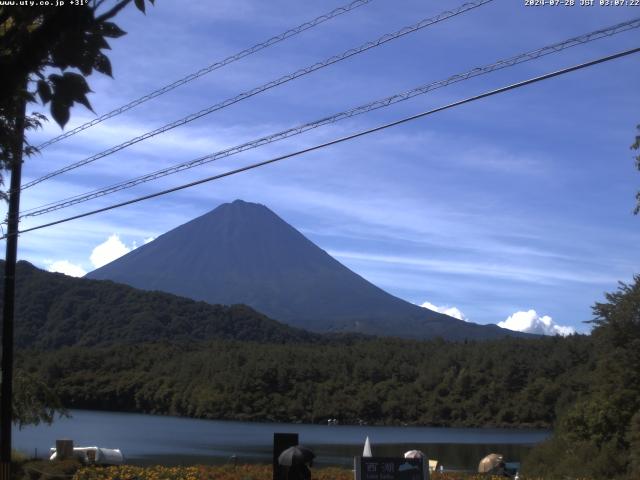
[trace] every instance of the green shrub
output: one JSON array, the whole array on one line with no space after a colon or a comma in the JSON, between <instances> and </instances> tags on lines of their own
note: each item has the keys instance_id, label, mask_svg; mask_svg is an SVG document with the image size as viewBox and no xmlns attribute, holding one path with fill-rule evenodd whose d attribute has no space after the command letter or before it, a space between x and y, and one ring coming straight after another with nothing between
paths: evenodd
<instances>
[{"instance_id":1,"label":"green shrub","mask_svg":"<svg viewBox=\"0 0 640 480\"><path fill-rule=\"evenodd\" d=\"M71 460L56 461L40 460L24 463L21 467L21 472L18 473L17 478L24 480L69 480L76 472L80 468L81 464L77 459L69 459Z\"/></svg>"}]
</instances>

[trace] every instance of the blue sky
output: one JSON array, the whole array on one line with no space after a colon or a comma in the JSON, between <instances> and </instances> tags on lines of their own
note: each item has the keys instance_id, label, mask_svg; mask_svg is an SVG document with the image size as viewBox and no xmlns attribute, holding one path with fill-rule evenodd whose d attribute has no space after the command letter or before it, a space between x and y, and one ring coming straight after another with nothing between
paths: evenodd
<instances>
[{"instance_id":1,"label":"blue sky","mask_svg":"<svg viewBox=\"0 0 640 480\"><path fill-rule=\"evenodd\" d=\"M639 272L640 218L632 214L640 179L631 150L639 108L640 54L622 59L450 110L398 127L240 175L106 213L25 234L20 237L19 257L40 267L81 274L225 202L239 198L265 204L348 267L389 292L416 304L429 304L478 323L497 323L512 318L508 326L520 329L539 327L550 333L563 326L587 333L592 304ZM24 209L82 193L247 141L562 40L640 16L640 7L524 6L524 1L498 0L259 95L25 191L21 202ZM93 109L100 115L148 92L346 3L248 0L189 2L161 0L144 16L131 7L117 19L128 35L111 42L114 79L95 75L89 79ZM351 12L201 78L115 118L54 145L24 163L25 182L274 79L463 3L449 0L438 2L376 0ZM637 46L640 35L634 30L444 88L399 104L65 210L23 221L23 229L187 182L355 132L550 71ZM52 122L29 138L35 145L61 132ZM75 107L67 130L95 117L87 109Z\"/></svg>"}]
</instances>

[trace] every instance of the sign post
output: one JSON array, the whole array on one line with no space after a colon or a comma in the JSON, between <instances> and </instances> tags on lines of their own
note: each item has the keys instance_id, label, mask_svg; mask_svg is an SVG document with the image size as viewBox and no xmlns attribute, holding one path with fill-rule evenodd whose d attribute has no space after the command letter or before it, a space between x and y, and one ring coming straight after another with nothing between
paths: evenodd
<instances>
[{"instance_id":1,"label":"sign post","mask_svg":"<svg viewBox=\"0 0 640 480\"><path fill-rule=\"evenodd\" d=\"M373 457L354 457L354 464L355 480L429 480L429 472L425 465L424 458Z\"/></svg>"}]
</instances>

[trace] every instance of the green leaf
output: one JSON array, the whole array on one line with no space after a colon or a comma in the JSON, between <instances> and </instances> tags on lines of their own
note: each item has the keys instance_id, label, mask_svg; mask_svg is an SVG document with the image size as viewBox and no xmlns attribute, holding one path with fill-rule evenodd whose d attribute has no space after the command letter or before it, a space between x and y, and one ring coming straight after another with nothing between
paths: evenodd
<instances>
[{"instance_id":1,"label":"green leaf","mask_svg":"<svg viewBox=\"0 0 640 480\"><path fill-rule=\"evenodd\" d=\"M58 47L52 49L51 54L52 66L56 67L63 70L69 67L71 63L68 57L69 55L68 51L59 45Z\"/></svg>"},{"instance_id":2,"label":"green leaf","mask_svg":"<svg viewBox=\"0 0 640 480\"><path fill-rule=\"evenodd\" d=\"M63 76L63 80L65 84L69 86L73 93L77 93L73 96L81 95L85 94L91 91L83 75L71 72L66 72Z\"/></svg>"},{"instance_id":3,"label":"green leaf","mask_svg":"<svg viewBox=\"0 0 640 480\"><path fill-rule=\"evenodd\" d=\"M145 0L134 0L135 5L141 12L145 13Z\"/></svg>"},{"instance_id":4,"label":"green leaf","mask_svg":"<svg viewBox=\"0 0 640 480\"><path fill-rule=\"evenodd\" d=\"M62 81L63 77L60 75L56 74L53 74L49 75L49 81L53 84L54 90L55 90Z\"/></svg>"},{"instance_id":5,"label":"green leaf","mask_svg":"<svg viewBox=\"0 0 640 480\"><path fill-rule=\"evenodd\" d=\"M55 66L62 70L78 64L86 50L84 40L84 33L73 30L75 31L65 31L61 32L59 39L52 47L51 54L51 58Z\"/></svg>"},{"instance_id":6,"label":"green leaf","mask_svg":"<svg viewBox=\"0 0 640 480\"><path fill-rule=\"evenodd\" d=\"M70 116L69 109L70 111L70 106L59 100L58 98L54 97L51 103L51 112L52 116L57 123L63 128L68 121Z\"/></svg>"},{"instance_id":7,"label":"green leaf","mask_svg":"<svg viewBox=\"0 0 640 480\"><path fill-rule=\"evenodd\" d=\"M91 52L84 52L83 55L79 56L77 60L74 65L85 77L91 74L93 66L93 62L94 56Z\"/></svg>"},{"instance_id":8,"label":"green leaf","mask_svg":"<svg viewBox=\"0 0 640 480\"><path fill-rule=\"evenodd\" d=\"M64 125L69 117L69 109L73 106L74 102L78 102L93 112L90 102L85 95L91 91L84 77L78 73L70 72L65 72L63 76L55 74L48 76L53 86L53 92L51 98L52 105L51 111L54 118L60 125Z\"/></svg>"},{"instance_id":9,"label":"green leaf","mask_svg":"<svg viewBox=\"0 0 640 480\"><path fill-rule=\"evenodd\" d=\"M90 48L95 50L106 49L110 50L111 48L109 44L101 34L92 34L87 39L87 46Z\"/></svg>"},{"instance_id":10,"label":"green leaf","mask_svg":"<svg viewBox=\"0 0 640 480\"><path fill-rule=\"evenodd\" d=\"M50 87L46 80L39 80L37 83L37 87L38 93L43 104L46 105L51 99L52 95Z\"/></svg>"},{"instance_id":11,"label":"green leaf","mask_svg":"<svg viewBox=\"0 0 640 480\"><path fill-rule=\"evenodd\" d=\"M93 68L97 71L106 75L112 77L112 69L110 61L107 56L99 52L94 59Z\"/></svg>"},{"instance_id":12,"label":"green leaf","mask_svg":"<svg viewBox=\"0 0 640 480\"><path fill-rule=\"evenodd\" d=\"M83 105L88 109L93 112L92 106L86 96L87 95L83 95L75 99L77 102L82 104Z\"/></svg>"},{"instance_id":13,"label":"green leaf","mask_svg":"<svg viewBox=\"0 0 640 480\"><path fill-rule=\"evenodd\" d=\"M72 104L74 101L80 103L90 110L93 111L93 110L86 96L87 93L91 92L86 80L83 76L76 73L67 72L63 75L64 87L64 92Z\"/></svg>"},{"instance_id":14,"label":"green leaf","mask_svg":"<svg viewBox=\"0 0 640 480\"><path fill-rule=\"evenodd\" d=\"M127 33L121 29L115 24L111 22L104 22L98 27L103 36L113 38L117 38L122 36Z\"/></svg>"}]
</instances>

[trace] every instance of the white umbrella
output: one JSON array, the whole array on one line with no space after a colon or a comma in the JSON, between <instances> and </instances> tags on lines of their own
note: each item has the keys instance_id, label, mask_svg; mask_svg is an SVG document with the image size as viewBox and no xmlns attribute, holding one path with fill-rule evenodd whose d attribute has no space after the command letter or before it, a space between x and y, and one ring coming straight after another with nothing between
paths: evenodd
<instances>
[{"instance_id":1,"label":"white umbrella","mask_svg":"<svg viewBox=\"0 0 640 480\"><path fill-rule=\"evenodd\" d=\"M411 450L404 453L404 458L417 458L419 459L426 458L426 456L423 451L417 450Z\"/></svg>"},{"instance_id":2,"label":"white umbrella","mask_svg":"<svg viewBox=\"0 0 640 480\"><path fill-rule=\"evenodd\" d=\"M492 453L483 458L479 463L478 469L478 473L489 473L497 467L503 462L503 456L500 454Z\"/></svg>"}]
</instances>

